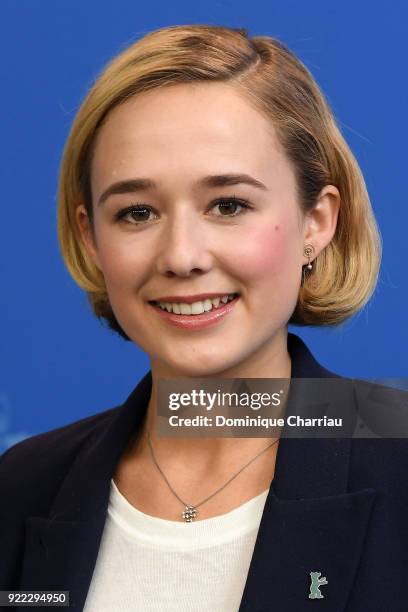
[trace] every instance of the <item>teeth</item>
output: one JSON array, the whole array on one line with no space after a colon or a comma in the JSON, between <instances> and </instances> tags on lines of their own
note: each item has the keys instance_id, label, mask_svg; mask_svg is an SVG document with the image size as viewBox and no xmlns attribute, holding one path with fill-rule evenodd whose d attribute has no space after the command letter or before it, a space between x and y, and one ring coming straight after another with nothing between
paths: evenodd
<instances>
[{"instance_id":1,"label":"teeth","mask_svg":"<svg viewBox=\"0 0 408 612\"><path fill-rule=\"evenodd\" d=\"M180 311L182 315L191 315L191 305L186 303L181 303L179 304L180 308Z\"/></svg>"},{"instance_id":2,"label":"teeth","mask_svg":"<svg viewBox=\"0 0 408 612\"><path fill-rule=\"evenodd\" d=\"M204 305L203 301L199 301L191 304L191 314L202 314L204 311Z\"/></svg>"},{"instance_id":3,"label":"teeth","mask_svg":"<svg viewBox=\"0 0 408 612\"><path fill-rule=\"evenodd\" d=\"M204 305L204 309L205 311L209 311L212 310L213 305L210 299L206 299L203 303Z\"/></svg>"},{"instance_id":4,"label":"teeth","mask_svg":"<svg viewBox=\"0 0 408 612\"><path fill-rule=\"evenodd\" d=\"M224 296L211 299L206 299L203 301L198 301L191 304L183 303L167 303L159 302L158 304L160 308L176 314L189 315L201 314L212 310L219 307L220 303L225 304L230 301L235 297L235 294L230 294Z\"/></svg>"}]
</instances>

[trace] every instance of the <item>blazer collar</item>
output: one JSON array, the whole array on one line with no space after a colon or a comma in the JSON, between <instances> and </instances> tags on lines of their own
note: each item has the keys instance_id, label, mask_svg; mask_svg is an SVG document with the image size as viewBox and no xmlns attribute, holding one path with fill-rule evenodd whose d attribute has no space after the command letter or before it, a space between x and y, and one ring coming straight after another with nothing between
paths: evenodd
<instances>
[{"instance_id":1,"label":"blazer collar","mask_svg":"<svg viewBox=\"0 0 408 612\"><path fill-rule=\"evenodd\" d=\"M278 448L274 478L265 505L239 612L256 612L275 608L281 612L309 610L311 602L308 598L311 571L321 571L330 583L321 589L325 594L323 611L342 611L353 582L375 493L371 488L348 494L347 485L351 439L298 439L282 438ZM152 380L149 370L120 408L113 409L110 421L82 446L55 499L48 517L27 517L26 522L27 536L20 589L69 590L71 610L83 609L97 557L109 502L110 482L121 454L129 440L143 420L150 396ZM294 334L288 333L288 348L292 363L292 378L341 378L319 364L301 339Z\"/></svg>"}]
</instances>

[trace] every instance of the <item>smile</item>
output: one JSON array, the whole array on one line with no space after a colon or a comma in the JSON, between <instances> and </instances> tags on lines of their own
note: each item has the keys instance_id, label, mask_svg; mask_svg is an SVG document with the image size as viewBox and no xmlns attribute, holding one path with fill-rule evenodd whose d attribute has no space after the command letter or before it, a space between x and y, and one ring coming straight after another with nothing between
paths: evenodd
<instances>
[{"instance_id":1,"label":"smile","mask_svg":"<svg viewBox=\"0 0 408 612\"><path fill-rule=\"evenodd\" d=\"M161 302L151 301L152 304L170 313L173 313L177 315L182 315L191 316L203 314L205 312L210 312L223 306L222 305L232 301L239 294L233 293L222 296L215 297L210 299L200 300L192 303L180 302Z\"/></svg>"},{"instance_id":2,"label":"smile","mask_svg":"<svg viewBox=\"0 0 408 612\"><path fill-rule=\"evenodd\" d=\"M170 324L177 327L191 330L204 328L215 324L223 320L226 316L232 312L239 299L239 294L235 293L194 302L190 304L186 303L160 302L150 301L149 303L158 316Z\"/></svg>"}]
</instances>

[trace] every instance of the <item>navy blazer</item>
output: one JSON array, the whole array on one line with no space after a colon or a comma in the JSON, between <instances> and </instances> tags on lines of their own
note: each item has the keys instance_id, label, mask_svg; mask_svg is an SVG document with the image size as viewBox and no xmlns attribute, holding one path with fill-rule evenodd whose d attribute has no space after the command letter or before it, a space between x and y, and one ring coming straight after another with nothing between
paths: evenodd
<instances>
[{"instance_id":1,"label":"navy blazer","mask_svg":"<svg viewBox=\"0 0 408 612\"><path fill-rule=\"evenodd\" d=\"M325 612L408 612L408 445L406 439L298 438L282 438L278 447L274 477L266 501L240 606L238 612L304 612L314 610ZM151 372L148 372L122 405L18 443L0 457L0 590L66 590L70 592L70 610L79 611L83 609L96 561L106 517L111 479L121 453L143 419L151 391ZM291 357L293 378L341 378L320 365L300 338L288 333L288 349ZM309 599L310 571L319 571L329 583L321 588L323 599Z\"/></svg>"}]
</instances>

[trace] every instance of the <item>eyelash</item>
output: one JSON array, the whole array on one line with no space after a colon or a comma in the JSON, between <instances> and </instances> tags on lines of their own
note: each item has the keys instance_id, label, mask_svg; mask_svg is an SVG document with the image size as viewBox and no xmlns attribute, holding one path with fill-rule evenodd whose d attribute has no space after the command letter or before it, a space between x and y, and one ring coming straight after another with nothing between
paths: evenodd
<instances>
[{"instance_id":1,"label":"eyelash","mask_svg":"<svg viewBox=\"0 0 408 612\"><path fill-rule=\"evenodd\" d=\"M234 196L226 197L220 198L216 200L212 203L211 208L223 204L232 202L241 206L242 210L233 214L229 215L215 215L217 216L227 218L238 216L246 210L251 208L246 200L240 199ZM119 221L124 220L125 216L131 212L147 210L152 211L152 207L146 204L142 203L138 203L130 206L119 211L115 214L115 218ZM149 220L142 221L134 221L129 223L133 225L140 225L145 224L149 222Z\"/></svg>"}]
</instances>

